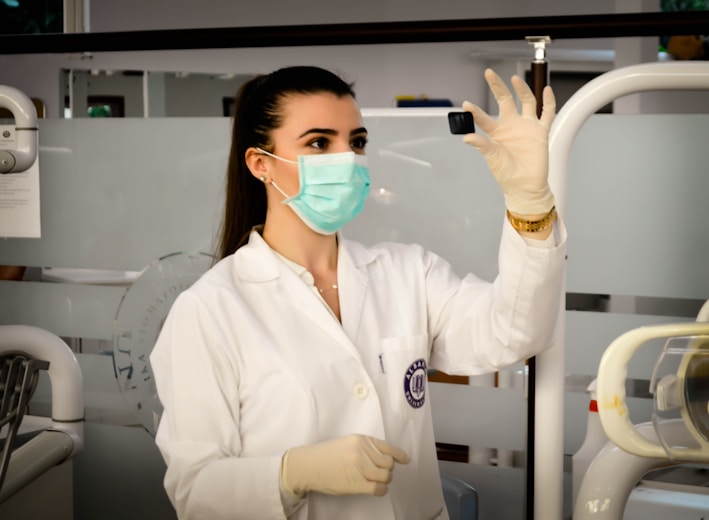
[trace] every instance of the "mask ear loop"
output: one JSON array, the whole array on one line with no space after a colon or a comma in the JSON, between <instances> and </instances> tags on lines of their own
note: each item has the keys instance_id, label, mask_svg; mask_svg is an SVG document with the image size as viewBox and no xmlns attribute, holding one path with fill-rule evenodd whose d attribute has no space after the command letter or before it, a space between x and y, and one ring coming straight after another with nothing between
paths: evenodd
<instances>
[{"instance_id":1,"label":"mask ear loop","mask_svg":"<svg viewBox=\"0 0 709 520\"><path fill-rule=\"evenodd\" d=\"M289 160L276 155L265 150L259 147L256 147L257 150L266 155L282 161L294 164L298 164L298 161Z\"/></svg>"},{"instance_id":2,"label":"mask ear loop","mask_svg":"<svg viewBox=\"0 0 709 520\"><path fill-rule=\"evenodd\" d=\"M256 147L256 149L264 154L279 160L290 163L295 164L299 162L286 159L266 151L259 147ZM270 184L286 199L291 199L271 178ZM263 175L258 178L264 183L266 183L267 179L265 175Z\"/></svg>"},{"instance_id":3,"label":"mask ear loop","mask_svg":"<svg viewBox=\"0 0 709 520\"><path fill-rule=\"evenodd\" d=\"M274 188L278 190L284 197L288 198L288 197L278 186L275 182L271 180L270 184L274 186ZM262 174L259 178L260 181L265 184L268 184L267 180L268 180L266 176Z\"/></svg>"},{"instance_id":4,"label":"mask ear loop","mask_svg":"<svg viewBox=\"0 0 709 520\"><path fill-rule=\"evenodd\" d=\"M290 197L274 182L276 181L271 180L270 183L279 193L283 195L283 196L286 200L289 199ZM283 201L284 203L285 201L285 200Z\"/></svg>"}]
</instances>

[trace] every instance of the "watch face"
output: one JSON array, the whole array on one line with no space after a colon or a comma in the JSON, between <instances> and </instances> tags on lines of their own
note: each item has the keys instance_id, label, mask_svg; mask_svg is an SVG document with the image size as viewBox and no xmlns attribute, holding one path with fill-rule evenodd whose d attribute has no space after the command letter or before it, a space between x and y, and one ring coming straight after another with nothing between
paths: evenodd
<instances>
[{"instance_id":1,"label":"watch face","mask_svg":"<svg viewBox=\"0 0 709 520\"><path fill-rule=\"evenodd\" d=\"M162 258L148 266L126 290L119 304L114 324L113 344L114 370L119 387L129 407L136 415L136 421L154 435L162 409L156 394L156 389L149 361L149 357L169 310L179 294L190 286L212 266L214 257L204 253L176 253Z\"/></svg>"}]
</instances>

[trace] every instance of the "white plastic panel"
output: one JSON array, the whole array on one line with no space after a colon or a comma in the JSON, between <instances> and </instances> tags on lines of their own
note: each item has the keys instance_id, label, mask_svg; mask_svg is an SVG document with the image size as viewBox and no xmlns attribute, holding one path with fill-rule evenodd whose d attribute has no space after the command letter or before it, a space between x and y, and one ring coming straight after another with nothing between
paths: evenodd
<instances>
[{"instance_id":1,"label":"white plastic panel","mask_svg":"<svg viewBox=\"0 0 709 520\"><path fill-rule=\"evenodd\" d=\"M48 330L61 337L112 340L113 323L120 300L125 291L125 287L58 283L22 282L0 281L0 325L21 324L36 326Z\"/></svg>"},{"instance_id":2,"label":"white plastic panel","mask_svg":"<svg viewBox=\"0 0 709 520\"><path fill-rule=\"evenodd\" d=\"M705 144L709 131L709 115L651 115L621 116L593 115L582 128L572 149L569 167L567 210L566 220L571 238L568 250L569 262L567 287L570 292L705 299L709 293L709 177L709 147Z\"/></svg>"},{"instance_id":3,"label":"white plastic panel","mask_svg":"<svg viewBox=\"0 0 709 520\"><path fill-rule=\"evenodd\" d=\"M373 110L365 112L365 124L369 132L368 152L372 182L370 197L361 215L345 228L345 236L368 243L386 240L419 243L448 259L459 274L463 275L471 271L486 279L493 279L497 269L497 249L504 216L504 202L499 189L480 154L462 141L462 135L450 135L447 118L448 109L400 109L396 110Z\"/></svg>"},{"instance_id":4,"label":"white plastic panel","mask_svg":"<svg viewBox=\"0 0 709 520\"><path fill-rule=\"evenodd\" d=\"M220 202L229 144L229 119L222 118L128 119L53 119L39 120L42 239L8 239L0 242L0 263L48 267L128 270L140 270L152 261L171 253L211 248L220 216Z\"/></svg>"},{"instance_id":5,"label":"white plastic panel","mask_svg":"<svg viewBox=\"0 0 709 520\"><path fill-rule=\"evenodd\" d=\"M527 405L523 393L517 389L504 389L492 387L477 387L466 385L431 383L429 387L436 439L443 442L483 448L495 448L522 451L526 450L525 430Z\"/></svg>"},{"instance_id":6,"label":"white plastic panel","mask_svg":"<svg viewBox=\"0 0 709 520\"><path fill-rule=\"evenodd\" d=\"M624 314L584 312L580 311L567 311L566 316L566 372L572 374L579 374L596 375L599 362L603 353L613 340L628 330L647 325L654 325L687 321L694 321L689 318ZM649 380L655 364L664 342L657 341L648 345L634 356L628 367L628 377Z\"/></svg>"},{"instance_id":7,"label":"white plastic panel","mask_svg":"<svg viewBox=\"0 0 709 520\"><path fill-rule=\"evenodd\" d=\"M98 269L139 270L153 260L178 251L211 250L220 220L230 131L228 118L173 118L167 119L41 120L40 143L43 239L39 240L8 239L0 242L0 263ZM361 218L344 231L347 236L368 241L391 239L425 243L451 260L462 269L474 269L492 275L494 267L483 260L494 259L503 212L502 199L480 156L457 136L449 135L445 110L410 110L403 118L388 111L369 111L364 120L371 134L369 151L374 193Z\"/></svg>"}]
</instances>

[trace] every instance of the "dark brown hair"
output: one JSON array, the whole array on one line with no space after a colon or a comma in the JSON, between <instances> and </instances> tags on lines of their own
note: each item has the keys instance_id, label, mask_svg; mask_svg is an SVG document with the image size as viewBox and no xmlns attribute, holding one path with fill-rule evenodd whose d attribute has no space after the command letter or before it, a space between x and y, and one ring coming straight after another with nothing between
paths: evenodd
<instances>
[{"instance_id":1,"label":"dark brown hair","mask_svg":"<svg viewBox=\"0 0 709 520\"><path fill-rule=\"evenodd\" d=\"M245 152L251 147L259 147L269 150L271 132L282 124L282 103L285 97L296 94L332 93L340 97L347 96L355 97L352 85L330 71L315 66L293 66L279 69L267 75L260 75L250 80L241 87L236 95L230 154L227 172L226 199L218 249L218 259L223 258L233 253L248 240L248 235L252 228L265 222L267 203L265 186L251 174L245 162Z\"/></svg>"}]
</instances>

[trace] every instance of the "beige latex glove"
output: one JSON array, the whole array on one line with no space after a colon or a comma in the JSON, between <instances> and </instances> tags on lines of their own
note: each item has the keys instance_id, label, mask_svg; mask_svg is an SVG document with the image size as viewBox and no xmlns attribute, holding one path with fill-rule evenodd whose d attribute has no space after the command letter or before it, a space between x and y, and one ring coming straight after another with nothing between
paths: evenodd
<instances>
[{"instance_id":1,"label":"beige latex glove","mask_svg":"<svg viewBox=\"0 0 709 520\"><path fill-rule=\"evenodd\" d=\"M514 97L500 77L490 69L486 69L485 78L499 106L499 117L495 120L477 106L467 101L462 104L463 110L471 112L477 127L487 134L487 138L479 133L466 134L462 140L478 149L485 158L504 195L507 209L519 215L535 215L546 214L554 205L554 198L548 184L548 134L557 107L552 89L548 85L543 92L543 109L540 119L536 115L536 99L528 85L516 75L510 79L521 105L521 114L517 109Z\"/></svg>"},{"instance_id":2,"label":"beige latex glove","mask_svg":"<svg viewBox=\"0 0 709 520\"><path fill-rule=\"evenodd\" d=\"M295 495L301 495L309 491L314 491L334 495L366 494L378 496L387 494L387 484L391 482L394 463L408 464L410 458L404 451L379 439L362 435L354 434L348 436L311 445L293 448L287 451L282 460L281 480L285 489Z\"/></svg>"}]
</instances>

